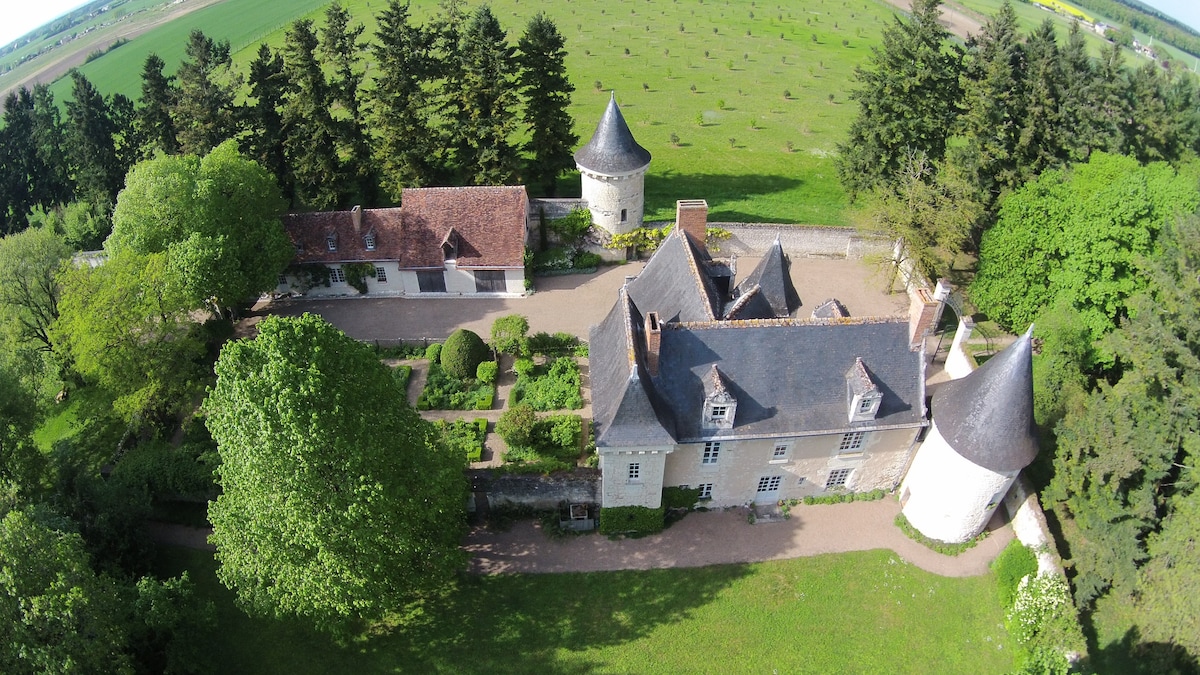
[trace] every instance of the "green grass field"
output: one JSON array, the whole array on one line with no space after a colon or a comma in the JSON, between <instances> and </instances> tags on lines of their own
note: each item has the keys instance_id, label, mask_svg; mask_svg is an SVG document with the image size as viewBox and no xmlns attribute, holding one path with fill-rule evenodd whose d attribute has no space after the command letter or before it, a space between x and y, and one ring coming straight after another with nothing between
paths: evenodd
<instances>
[{"instance_id":1,"label":"green grass field","mask_svg":"<svg viewBox=\"0 0 1200 675\"><path fill-rule=\"evenodd\" d=\"M448 596L412 609L401 624L340 642L284 621L249 619L233 606L231 594L216 582L212 556L195 551L167 548L159 568L170 575L188 569L204 596L216 602L219 633L206 644L210 672L290 673L754 673L1003 673L1013 666L993 577L946 579L925 573L882 551L823 556L758 564L687 569L605 573L468 577Z\"/></svg>"},{"instance_id":2,"label":"green grass field","mask_svg":"<svg viewBox=\"0 0 1200 675\"><path fill-rule=\"evenodd\" d=\"M618 6L599 0L541 3L499 0L490 5L515 43L533 12L544 11L556 21L567 40L569 74L577 89L570 107L583 142L589 137L605 105L609 90L614 88L635 136L654 156L646 186L649 219L672 219L675 199L707 198L713 220L847 224L845 196L838 182L831 157L856 109L847 99L853 68L867 58L893 8L876 0L816 0L803 6L758 3L748 0L626 3ZM172 69L178 65L188 30L195 26L242 49L234 57L244 69L260 41L281 45L285 24L324 5L320 0L304 0L284 6L267 0L229 0L143 36L82 68L102 91L139 95L141 63L148 52L158 52ZM382 0L349 0L346 5L371 36ZM435 0L413 0L416 20L424 21L436 7ZM562 185L577 195L578 180L570 177ZM55 92L60 101L70 94L62 80ZM678 147L669 142L673 133L679 137Z\"/></svg>"}]
</instances>

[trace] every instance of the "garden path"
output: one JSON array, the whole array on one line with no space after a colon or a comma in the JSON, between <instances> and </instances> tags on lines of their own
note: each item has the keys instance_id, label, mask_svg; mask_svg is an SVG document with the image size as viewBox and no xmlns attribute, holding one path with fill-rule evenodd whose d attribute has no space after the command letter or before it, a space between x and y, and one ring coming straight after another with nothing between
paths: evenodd
<instances>
[{"instance_id":1,"label":"garden path","mask_svg":"<svg viewBox=\"0 0 1200 675\"><path fill-rule=\"evenodd\" d=\"M587 572L594 571L690 567L784 559L863 550L890 549L904 561L932 573L953 578L986 574L990 563L1013 538L1011 525L997 515L989 525L990 535L975 547L957 556L941 555L908 538L892 523L900 507L892 497L877 501L793 507L790 520L748 525L748 508L691 513L661 533L636 539L612 539L596 534L550 538L543 534L537 521L519 521L507 532L497 532L481 527L472 528L462 545L471 555L470 571L483 574Z\"/></svg>"}]
</instances>

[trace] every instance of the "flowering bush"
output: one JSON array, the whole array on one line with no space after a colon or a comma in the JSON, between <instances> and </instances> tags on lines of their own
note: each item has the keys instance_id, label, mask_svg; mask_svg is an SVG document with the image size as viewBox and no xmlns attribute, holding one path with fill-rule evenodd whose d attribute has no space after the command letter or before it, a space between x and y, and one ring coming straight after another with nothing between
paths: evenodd
<instances>
[{"instance_id":1,"label":"flowering bush","mask_svg":"<svg viewBox=\"0 0 1200 675\"><path fill-rule=\"evenodd\" d=\"M1065 579L1056 574L1026 575L1019 583L1013 604L1008 616L1010 633L1022 644L1028 644L1036 638L1054 623L1067 618L1074 621L1074 611Z\"/></svg>"}]
</instances>

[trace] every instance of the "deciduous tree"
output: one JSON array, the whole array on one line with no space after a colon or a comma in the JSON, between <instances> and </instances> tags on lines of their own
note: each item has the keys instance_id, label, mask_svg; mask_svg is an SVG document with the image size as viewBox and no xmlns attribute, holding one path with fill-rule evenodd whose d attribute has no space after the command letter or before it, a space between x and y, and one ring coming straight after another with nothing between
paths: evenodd
<instances>
[{"instance_id":1,"label":"deciduous tree","mask_svg":"<svg viewBox=\"0 0 1200 675\"><path fill-rule=\"evenodd\" d=\"M465 560L457 545L463 526L466 491L461 459L443 448L437 431L408 406L404 394L370 348L349 338L318 317L307 315L294 319L270 317L261 322L257 338L227 344L216 365L217 381L203 407L223 462L217 473L223 492L209 507L221 581L236 592L240 603L254 613L303 616L327 626L352 618L376 619L421 591L446 582Z\"/></svg>"}]
</instances>

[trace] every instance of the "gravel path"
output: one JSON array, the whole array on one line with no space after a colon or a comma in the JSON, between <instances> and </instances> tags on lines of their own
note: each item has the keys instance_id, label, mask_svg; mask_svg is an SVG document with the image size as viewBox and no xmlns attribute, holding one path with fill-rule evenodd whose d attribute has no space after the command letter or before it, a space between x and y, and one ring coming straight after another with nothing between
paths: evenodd
<instances>
[{"instance_id":1,"label":"gravel path","mask_svg":"<svg viewBox=\"0 0 1200 675\"><path fill-rule=\"evenodd\" d=\"M637 539L612 539L596 534L553 539L543 535L537 522L519 521L508 532L495 532L475 527L464 540L464 547L471 555L470 571L483 574L584 572L614 570L689 567L783 559L861 550L890 549L911 565L948 578L987 574L989 564L1013 537L1011 526L994 517L990 535L975 547L958 556L944 556L911 540L892 524L900 506L891 498L878 501L831 505L798 506L792 509L790 520L748 525L746 509L691 513L660 534Z\"/></svg>"}]
</instances>

